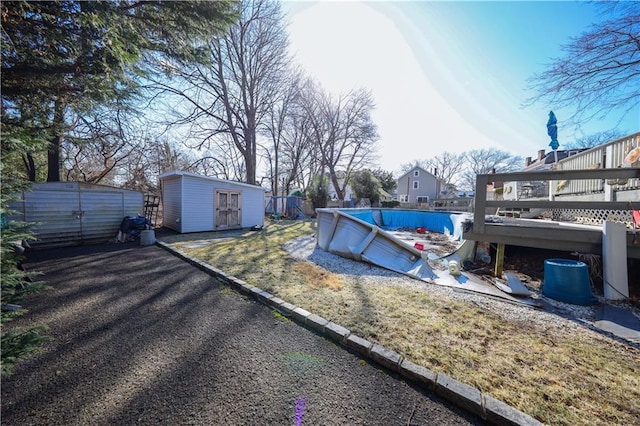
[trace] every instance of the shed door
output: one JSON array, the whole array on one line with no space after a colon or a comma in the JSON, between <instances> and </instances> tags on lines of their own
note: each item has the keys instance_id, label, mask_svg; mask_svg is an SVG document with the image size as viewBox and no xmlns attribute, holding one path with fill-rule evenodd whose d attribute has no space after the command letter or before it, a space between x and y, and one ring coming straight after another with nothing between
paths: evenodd
<instances>
[{"instance_id":1,"label":"shed door","mask_svg":"<svg viewBox=\"0 0 640 426\"><path fill-rule=\"evenodd\" d=\"M232 191L216 190L215 222L217 231L218 229L241 228L241 191Z\"/></svg>"}]
</instances>

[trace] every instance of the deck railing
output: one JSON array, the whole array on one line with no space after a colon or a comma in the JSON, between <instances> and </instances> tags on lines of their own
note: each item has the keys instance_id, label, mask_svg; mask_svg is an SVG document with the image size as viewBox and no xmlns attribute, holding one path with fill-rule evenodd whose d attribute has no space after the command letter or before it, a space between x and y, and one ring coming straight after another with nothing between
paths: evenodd
<instances>
[{"instance_id":1,"label":"deck railing","mask_svg":"<svg viewBox=\"0 0 640 426\"><path fill-rule=\"evenodd\" d=\"M438 199L430 200L429 204L430 210L443 211L450 211L469 212L473 211L474 198L454 198L452 199Z\"/></svg>"},{"instance_id":2,"label":"deck railing","mask_svg":"<svg viewBox=\"0 0 640 426\"><path fill-rule=\"evenodd\" d=\"M578 154L559 161L557 167L558 170L583 170L599 168L610 169L618 168L623 166L623 160L627 153L633 149L640 146L640 132L619 139L590 149ZM567 195L595 193L605 191L606 187L604 181L600 179L592 179L578 180L573 179L569 180L560 180L555 187L551 187L552 195L560 197ZM640 179L637 178L633 179L629 179L626 184L616 186L616 190L627 190L640 187Z\"/></svg>"},{"instance_id":3,"label":"deck railing","mask_svg":"<svg viewBox=\"0 0 640 426\"><path fill-rule=\"evenodd\" d=\"M475 204L473 227L473 233L483 233L485 229L485 216L489 209L517 209L587 210L620 211L631 212L629 201L603 201L581 200L563 201L561 196L552 200L548 199L530 199L517 201L499 200L487 200L487 183L497 181L504 182L541 181L548 182L550 188L556 187L557 183L565 181L570 182L586 180L596 180L603 183L606 193L607 187L612 187L607 182L614 180L622 180L637 181L640 177L640 168L616 168L592 170L562 170L535 172L523 172L477 175L476 181Z\"/></svg>"}]
</instances>

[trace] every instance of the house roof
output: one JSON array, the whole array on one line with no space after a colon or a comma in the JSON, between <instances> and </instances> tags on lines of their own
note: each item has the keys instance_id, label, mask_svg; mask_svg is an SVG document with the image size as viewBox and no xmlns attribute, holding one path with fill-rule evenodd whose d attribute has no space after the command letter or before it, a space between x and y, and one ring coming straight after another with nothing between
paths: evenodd
<instances>
[{"instance_id":1,"label":"house roof","mask_svg":"<svg viewBox=\"0 0 640 426\"><path fill-rule=\"evenodd\" d=\"M587 151L587 148L578 148L576 149L572 149L551 151L545 155L542 159L534 161L528 166L522 169L526 171L539 169L551 164L577 154L583 151Z\"/></svg>"},{"instance_id":2,"label":"house roof","mask_svg":"<svg viewBox=\"0 0 640 426\"><path fill-rule=\"evenodd\" d=\"M254 189L260 189L266 192L269 191L268 189L263 187L242 182L221 179L219 178L200 175L193 173L177 170L172 171L168 172L158 175L158 179L162 180L163 179L175 177L179 177L183 176L197 178L210 181L224 183Z\"/></svg>"},{"instance_id":3,"label":"house roof","mask_svg":"<svg viewBox=\"0 0 640 426\"><path fill-rule=\"evenodd\" d=\"M396 179L399 180L403 178L411 173L417 169L422 171L432 176L436 179L437 179L437 177L428 171L423 168L419 166L414 166L408 171Z\"/></svg>"}]
</instances>

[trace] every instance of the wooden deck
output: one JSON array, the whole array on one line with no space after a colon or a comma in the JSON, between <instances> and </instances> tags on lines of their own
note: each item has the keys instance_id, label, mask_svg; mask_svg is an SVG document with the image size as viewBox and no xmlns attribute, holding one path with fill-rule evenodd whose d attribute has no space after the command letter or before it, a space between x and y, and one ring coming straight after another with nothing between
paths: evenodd
<instances>
[{"instance_id":1,"label":"wooden deck","mask_svg":"<svg viewBox=\"0 0 640 426\"><path fill-rule=\"evenodd\" d=\"M487 200L487 183L495 181L514 181L537 180L557 181L565 179L577 180L582 179L637 179L640 175L640 168L618 168L611 169L563 171L525 172L498 174L477 175L475 212L472 226L462 234L465 239L510 245L597 254L602 254L602 226L587 225L568 222L535 219L501 218L501 224L485 220L485 214L493 208L522 208L569 209L629 210L629 203L617 201L569 201L549 200L513 201L495 201ZM627 233L627 257L640 259L640 230L638 230L637 242L633 242L635 236L630 229Z\"/></svg>"},{"instance_id":2,"label":"wooden deck","mask_svg":"<svg viewBox=\"0 0 640 426\"><path fill-rule=\"evenodd\" d=\"M602 227L588 225L532 219L502 218L503 223L485 223L484 230L481 234L471 230L463 233L463 238L476 241L485 241L510 245L565 251L574 251L582 253L602 254ZM640 231L638 231L637 243L634 243L634 236L631 232L627 232L627 257L640 259Z\"/></svg>"}]
</instances>

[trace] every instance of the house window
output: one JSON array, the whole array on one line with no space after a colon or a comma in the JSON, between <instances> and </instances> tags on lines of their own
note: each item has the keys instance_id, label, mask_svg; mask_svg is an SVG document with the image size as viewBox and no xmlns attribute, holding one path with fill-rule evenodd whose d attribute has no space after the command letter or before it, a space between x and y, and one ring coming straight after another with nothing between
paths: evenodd
<instances>
[{"instance_id":1,"label":"house window","mask_svg":"<svg viewBox=\"0 0 640 426\"><path fill-rule=\"evenodd\" d=\"M401 194L399 198L400 203L401 202L405 202L404 203L408 202L408 195L406 194Z\"/></svg>"},{"instance_id":2,"label":"house window","mask_svg":"<svg viewBox=\"0 0 640 426\"><path fill-rule=\"evenodd\" d=\"M417 202L421 204L424 203L429 203L429 197L427 196L418 196L417 198Z\"/></svg>"},{"instance_id":3,"label":"house window","mask_svg":"<svg viewBox=\"0 0 640 426\"><path fill-rule=\"evenodd\" d=\"M419 177L419 170L414 170L413 175L415 177Z\"/></svg>"},{"instance_id":4,"label":"house window","mask_svg":"<svg viewBox=\"0 0 640 426\"><path fill-rule=\"evenodd\" d=\"M419 181L413 181L413 189L415 190L419 189Z\"/></svg>"}]
</instances>

